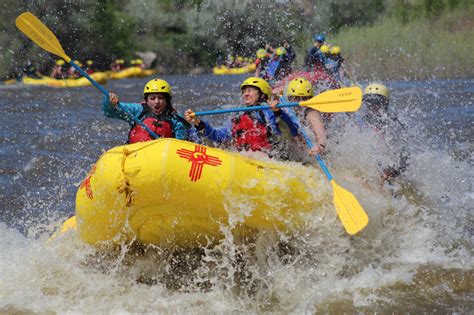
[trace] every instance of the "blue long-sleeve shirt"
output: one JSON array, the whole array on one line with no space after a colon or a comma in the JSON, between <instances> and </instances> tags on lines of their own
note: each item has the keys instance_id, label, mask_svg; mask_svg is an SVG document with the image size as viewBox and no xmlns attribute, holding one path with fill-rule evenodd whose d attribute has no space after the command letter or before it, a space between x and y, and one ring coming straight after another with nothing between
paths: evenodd
<instances>
[{"instance_id":1,"label":"blue long-sleeve shirt","mask_svg":"<svg viewBox=\"0 0 474 315\"><path fill-rule=\"evenodd\" d=\"M120 109L116 109L110 102L108 97L104 97L102 105L102 109L106 117L111 118L120 119L128 122L132 128L135 124L133 117L139 118L143 113L145 109L144 105L139 103L126 103L120 102L122 110ZM188 140L189 138L188 126L184 119L175 114L176 115L167 115L167 117L171 123L171 126L175 139Z\"/></svg>"},{"instance_id":2,"label":"blue long-sleeve shirt","mask_svg":"<svg viewBox=\"0 0 474 315\"><path fill-rule=\"evenodd\" d=\"M309 69L317 65L324 66L327 62L325 55L321 52L319 48L316 47L312 47L308 52L306 56L305 57L305 66Z\"/></svg>"},{"instance_id":3,"label":"blue long-sleeve shirt","mask_svg":"<svg viewBox=\"0 0 474 315\"><path fill-rule=\"evenodd\" d=\"M225 125L221 127L215 127L211 126L207 121L201 120L203 127L202 132L205 137L215 142L221 143L224 142L232 140L232 120L227 121ZM270 128L272 134L274 135L281 136L281 131L278 125L277 117L271 109L265 109L260 111L264 116L264 120ZM299 134L298 131L299 127L298 123L293 120L284 110L281 110L281 114L279 117L290 129L291 136L295 136ZM268 105L267 103L262 103L263 106Z\"/></svg>"},{"instance_id":4,"label":"blue long-sleeve shirt","mask_svg":"<svg viewBox=\"0 0 474 315\"><path fill-rule=\"evenodd\" d=\"M339 72L339 65L337 62L330 58L326 58L325 68L338 80L340 81Z\"/></svg>"}]
</instances>

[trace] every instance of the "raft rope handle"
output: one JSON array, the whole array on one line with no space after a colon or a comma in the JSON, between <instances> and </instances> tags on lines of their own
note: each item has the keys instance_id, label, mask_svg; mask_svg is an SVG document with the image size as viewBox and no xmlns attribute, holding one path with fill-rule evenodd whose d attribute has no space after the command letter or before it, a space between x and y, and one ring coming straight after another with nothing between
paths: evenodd
<instances>
[{"instance_id":1,"label":"raft rope handle","mask_svg":"<svg viewBox=\"0 0 474 315\"><path fill-rule=\"evenodd\" d=\"M125 203L126 207L129 207L133 205L134 201L134 192L130 185L125 173L125 162L127 158L130 154L134 153L136 151L130 151L124 147L123 151L123 155L121 163L121 168L123 179L120 184L117 188L119 193L125 193Z\"/></svg>"},{"instance_id":2,"label":"raft rope handle","mask_svg":"<svg viewBox=\"0 0 474 315\"><path fill-rule=\"evenodd\" d=\"M131 187L129 182L125 174L125 162L128 156L133 153L137 152L143 149L156 144L156 142L152 141L150 141L145 145L135 150L128 150L127 148L123 148L123 155L121 163L121 168L123 179L121 183L117 188L119 193L125 193L126 195L126 206L129 207L133 205L134 201L134 197L135 193Z\"/></svg>"}]
</instances>

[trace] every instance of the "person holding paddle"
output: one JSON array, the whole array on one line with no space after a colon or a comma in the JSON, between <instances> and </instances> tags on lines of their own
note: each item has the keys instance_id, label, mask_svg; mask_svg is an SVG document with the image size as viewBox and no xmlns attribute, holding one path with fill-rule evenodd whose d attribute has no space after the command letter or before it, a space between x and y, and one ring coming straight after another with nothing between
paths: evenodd
<instances>
[{"instance_id":1,"label":"person holding paddle","mask_svg":"<svg viewBox=\"0 0 474 315\"><path fill-rule=\"evenodd\" d=\"M343 63L344 63L344 59L341 54L341 48L338 46L332 46L330 49L330 53L329 58L337 62L339 68L342 67Z\"/></svg>"},{"instance_id":2,"label":"person holding paddle","mask_svg":"<svg viewBox=\"0 0 474 315\"><path fill-rule=\"evenodd\" d=\"M322 52L321 53L321 48L325 43L325 36L321 34L318 34L314 36L314 45L307 53L304 60L304 63L308 71L311 71L315 69L324 69L324 65L326 62L326 58Z\"/></svg>"},{"instance_id":3,"label":"person holding paddle","mask_svg":"<svg viewBox=\"0 0 474 315\"><path fill-rule=\"evenodd\" d=\"M188 140L189 135L188 130L190 126L183 118L179 116L171 104L171 100L172 96L171 87L165 80L159 79L153 79L146 84L144 88L144 103L121 103L122 108L118 109L119 99L115 93L109 93L109 97L105 97L102 108L106 117L120 119L127 121L131 127L128 138L128 143L133 143L153 140L152 134L141 125L132 120L131 116L137 118L151 130L160 137L169 138L175 138L183 140Z\"/></svg>"},{"instance_id":4,"label":"person holding paddle","mask_svg":"<svg viewBox=\"0 0 474 315\"><path fill-rule=\"evenodd\" d=\"M341 48L338 46L333 46L330 48L330 52L329 59L333 60L336 64L336 68L335 70L336 76L339 80L341 82L345 82L346 78L345 79L346 76L345 71L343 66L344 62L344 59L341 54Z\"/></svg>"},{"instance_id":5,"label":"person holding paddle","mask_svg":"<svg viewBox=\"0 0 474 315\"><path fill-rule=\"evenodd\" d=\"M65 67L65 61L62 59L57 59L53 67L51 72L50 77L54 79L64 79L68 76L67 75Z\"/></svg>"},{"instance_id":6,"label":"person holding paddle","mask_svg":"<svg viewBox=\"0 0 474 315\"><path fill-rule=\"evenodd\" d=\"M185 118L188 122L193 124L197 130L210 140L219 143L230 142L238 151L255 152L262 152L271 157L282 159L287 159L287 154L281 138L282 132L278 124L280 120L286 124L292 137L298 135L298 125L283 111L278 108L253 111L249 111L235 116L222 127L218 128L213 127L210 123L196 117L195 113L190 108L185 112ZM241 84L241 91L244 104L248 107L266 105L271 96L271 88L268 82L258 77L250 77Z\"/></svg>"},{"instance_id":7,"label":"person holding paddle","mask_svg":"<svg viewBox=\"0 0 474 315\"><path fill-rule=\"evenodd\" d=\"M258 50L257 51L256 56L257 58L255 64L256 66L255 77L259 77L264 79L268 77L268 73L267 72L269 63L271 59L272 55L267 49L263 48Z\"/></svg>"},{"instance_id":8,"label":"person holding paddle","mask_svg":"<svg viewBox=\"0 0 474 315\"><path fill-rule=\"evenodd\" d=\"M317 140L317 145L309 150L309 155L314 155L324 153L327 143L327 139L325 127L320 113L317 111L308 107L299 107L294 110L299 120L303 126L301 127L309 127ZM289 102L302 102L311 99L314 95L312 84L305 78L295 78L287 85L286 94Z\"/></svg>"},{"instance_id":9,"label":"person holding paddle","mask_svg":"<svg viewBox=\"0 0 474 315\"><path fill-rule=\"evenodd\" d=\"M316 159L327 178L333 189L333 202L338 216L347 233L353 235L360 232L367 226L369 219L366 213L354 195L349 191L338 185L319 155L316 155ZM71 64L85 77L90 81L92 85L108 98L109 94L107 90L100 85L83 70L72 61L70 57L66 54L55 35L35 16L29 12L25 12L18 16L15 22L16 26L28 37L40 47L51 53L55 54ZM284 107L299 106L311 106L320 111L341 112L353 112L358 110L361 104L362 92L359 87L352 87L331 91L327 91L318 95L307 101L294 104L285 104ZM158 138L159 136L151 130L140 120L133 116L132 120L141 126L152 134L153 138ZM306 136L304 131L301 132L306 141L309 148L313 146L310 139ZM188 112L188 119L192 120L195 116ZM123 110L122 104L118 103L117 107ZM269 88L264 90L270 95L271 91ZM228 112L230 110L220 110L219 113ZM72 225L75 220L67 222ZM236 111L243 111L239 107ZM205 115L202 111L199 115ZM279 109L283 104L279 104Z\"/></svg>"},{"instance_id":10,"label":"person holding paddle","mask_svg":"<svg viewBox=\"0 0 474 315\"><path fill-rule=\"evenodd\" d=\"M399 151L398 156L394 159L396 163L387 166L379 163L381 170L381 180L390 182L393 179L399 176L405 171L408 166L409 155L404 148L403 144L404 140L402 134L406 127L393 113L389 111L389 89L383 84L372 83L365 88L363 99L363 112L356 114L356 121L361 128L367 129L372 129L380 136L381 144L389 154L393 155L393 151ZM395 140L396 144L390 145L390 140Z\"/></svg>"}]
</instances>

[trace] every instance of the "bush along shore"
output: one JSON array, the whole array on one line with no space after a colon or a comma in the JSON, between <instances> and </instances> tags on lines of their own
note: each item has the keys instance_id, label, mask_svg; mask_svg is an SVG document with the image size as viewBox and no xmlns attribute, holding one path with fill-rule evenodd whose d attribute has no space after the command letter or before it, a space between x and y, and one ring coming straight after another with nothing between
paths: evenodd
<instances>
[{"instance_id":1,"label":"bush along shore","mask_svg":"<svg viewBox=\"0 0 474 315\"><path fill-rule=\"evenodd\" d=\"M353 77L363 79L414 79L474 77L474 60L473 56L474 46L474 14L473 5L465 9L458 9L454 11L444 12L438 16L419 19L403 23L395 17L383 17L372 26L358 27L351 27L343 30L331 40L343 47L343 55L346 60L346 68Z\"/></svg>"},{"instance_id":2,"label":"bush along shore","mask_svg":"<svg viewBox=\"0 0 474 315\"><path fill-rule=\"evenodd\" d=\"M83 61L91 59L98 70L107 70L114 59L131 60L138 57L137 51L150 51L158 55L153 66L160 73L199 73L209 71L215 65L218 58L224 58L229 54L254 57L257 50L269 44L277 48L287 39L297 52L296 68L301 68L306 51L313 44L312 39L315 34L323 33L330 44L340 46L346 61L346 68L354 78L378 78L383 79L468 77L473 76L474 3L470 0L361 0L357 1L315 0L274 1L270 0L243 1L236 6L234 0L203 0L157 1L153 0L135 1L130 0L34 1L3 0L0 4L0 80L11 79L29 63L34 63L42 73L48 74L56 58L37 47L16 29L14 21L19 14L26 11L32 12L54 31L64 48L73 59Z\"/></svg>"}]
</instances>

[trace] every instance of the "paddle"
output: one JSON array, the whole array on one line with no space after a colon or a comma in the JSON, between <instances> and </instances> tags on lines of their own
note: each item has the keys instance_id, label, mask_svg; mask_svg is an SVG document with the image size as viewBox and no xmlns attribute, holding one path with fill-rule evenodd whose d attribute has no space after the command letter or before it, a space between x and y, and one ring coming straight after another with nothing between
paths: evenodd
<instances>
[{"instance_id":1,"label":"paddle","mask_svg":"<svg viewBox=\"0 0 474 315\"><path fill-rule=\"evenodd\" d=\"M109 92L88 75L84 70L71 60L71 59L64 51L56 36L35 16L29 12L25 12L18 16L16 20L16 26L28 37L40 47L49 52L62 58L77 70L81 75L85 77L99 90L107 97L109 97ZM139 119L132 115L118 102L118 108L127 114L136 123L140 125L155 139L160 137L154 132Z\"/></svg>"},{"instance_id":2,"label":"paddle","mask_svg":"<svg viewBox=\"0 0 474 315\"><path fill-rule=\"evenodd\" d=\"M362 93L360 87L347 87L349 88L344 88L326 91L308 100L299 103L295 102L283 103L277 105L277 108L302 106L311 108L320 112L327 112L331 113L338 112L355 112L361 107ZM271 106L249 106L251 107L246 107L227 109L207 111L195 112L195 116L200 116L226 113L244 111L251 111L265 109L271 109Z\"/></svg>"},{"instance_id":3,"label":"paddle","mask_svg":"<svg viewBox=\"0 0 474 315\"><path fill-rule=\"evenodd\" d=\"M333 188L333 201L339 218L348 234L353 235L362 230L368 223L368 217L364 210L354 195L336 183L319 154L316 155L316 159L322 169L327 177ZM304 138L309 148L313 148L313 144L303 129L304 128L300 128L300 132ZM298 120L291 108L290 111L293 115L293 119Z\"/></svg>"}]
</instances>

